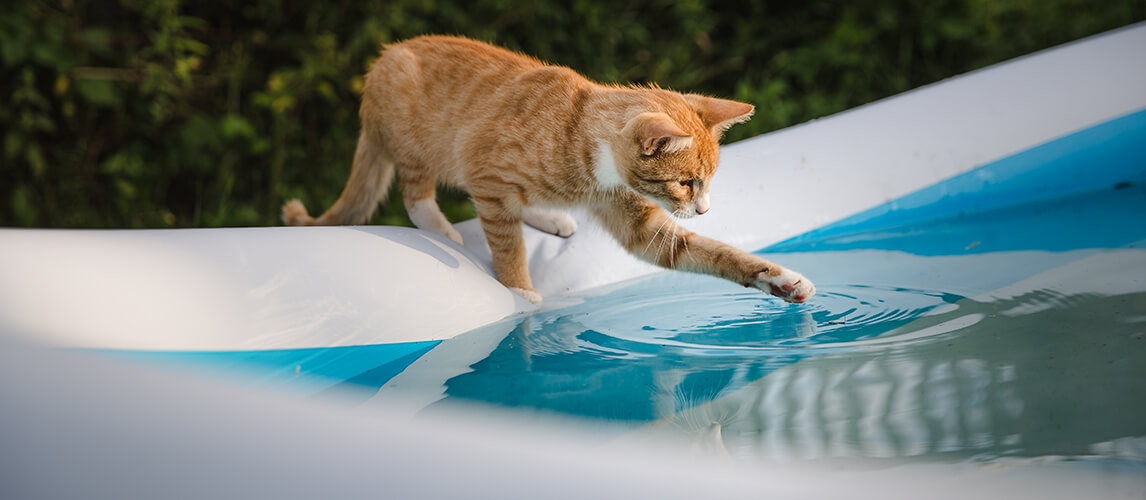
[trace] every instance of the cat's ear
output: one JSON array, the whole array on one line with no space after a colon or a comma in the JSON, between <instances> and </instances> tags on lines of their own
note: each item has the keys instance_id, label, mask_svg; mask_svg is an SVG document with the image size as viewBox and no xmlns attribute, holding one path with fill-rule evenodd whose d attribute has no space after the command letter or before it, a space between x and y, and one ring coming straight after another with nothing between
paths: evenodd
<instances>
[{"instance_id":1,"label":"cat's ear","mask_svg":"<svg viewBox=\"0 0 1146 500\"><path fill-rule=\"evenodd\" d=\"M706 127L719 137L725 130L733 125L747 121L751 118L755 110L753 105L737 101L716 98L693 94L686 94L685 98L696 112Z\"/></svg>"},{"instance_id":2,"label":"cat's ear","mask_svg":"<svg viewBox=\"0 0 1146 500\"><path fill-rule=\"evenodd\" d=\"M670 153L680 151L690 146L693 138L676 125L666 113L641 113L628 122L623 133L632 138L640 145L641 154L645 156L651 156L661 153Z\"/></svg>"}]
</instances>

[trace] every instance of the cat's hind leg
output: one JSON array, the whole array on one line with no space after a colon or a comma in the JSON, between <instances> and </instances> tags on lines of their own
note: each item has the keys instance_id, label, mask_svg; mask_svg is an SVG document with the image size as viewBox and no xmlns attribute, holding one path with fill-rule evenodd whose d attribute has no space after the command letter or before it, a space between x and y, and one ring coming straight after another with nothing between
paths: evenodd
<instances>
[{"instance_id":1,"label":"cat's hind leg","mask_svg":"<svg viewBox=\"0 0 1146 500\"><path fill-rule=\"evenodd\" d=\"M399 164L399 180L402 190L405 208L412 222L420 229L436 233L446 237L461 245L463 241L461 234L456 230L441 211L436 201L436 176L424 170L418 170Z\"/></svg>"},{"instance_id":2,"label":"cat's hind leg","mask_svg":"<svg viewBox=\"0 0 1146 500\"><path fill-rule=\"evenodd\" d=\"M528 206L523 208L522 215L524 222L530 226L543 232L562 237L570 237L577 229L577 221L567 213L559 211Z\"/></svg>"},{"instance_id":3,"label":"cat's hind leg","mask_svg":"<svg viewBox=\"0 0 1146 500\"><path fill-rule=\"evenodd\" d=\"M439 206L434 198L425 198L406 204L407 211L411 220L418 228L436 233L446 237L461 245L463 244L462 236L450 223L441 211Z\"/></svg>"}]
</instances>

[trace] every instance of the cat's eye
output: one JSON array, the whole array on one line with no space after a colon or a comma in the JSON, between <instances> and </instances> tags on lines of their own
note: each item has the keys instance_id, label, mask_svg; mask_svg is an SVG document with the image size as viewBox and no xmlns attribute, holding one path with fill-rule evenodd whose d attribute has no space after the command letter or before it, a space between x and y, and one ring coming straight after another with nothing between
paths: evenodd
<instances>
[{"instance_id":1,"label":"cat's eye","mask_svg":"<svg viewBox=\"0 0 1146 500\"><path fill-rule=\"evenodd\" d=\"M692 180L681 180L683 181L679 181L679 183L682 187L693 188L696 181Z\"/></svg>"}]
</instances>

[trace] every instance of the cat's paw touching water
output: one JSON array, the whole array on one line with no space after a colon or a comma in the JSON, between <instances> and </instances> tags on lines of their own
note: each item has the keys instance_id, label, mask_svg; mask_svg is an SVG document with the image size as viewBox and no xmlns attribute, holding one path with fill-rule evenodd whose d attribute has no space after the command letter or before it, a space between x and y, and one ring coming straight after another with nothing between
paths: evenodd
<instances>
[{"instance_id":1,"label":"cat's paw touching water","mask_svg":"<svg viewBox=\"0 0 1146 500\"><path fill-rule=\"evenodd\" d=\"M815 294L815 287L812 282L798 273L787 269L782 269L778 275L770 277L767 271L759 273L756 277L755 287L791 303L804 303Z\"/></svg>"},{"instance_id":2,"label":"cat's paw touching water","mask_svg":"<svg viewBox=\"0 0 1146 500\"><path fill-rule=\"evenodd\" d=\"M536 305L541 304L542 300L541 294L535 290L512 287L508 287L512 292L526 300Z\"/></svg>"}]
</instances>

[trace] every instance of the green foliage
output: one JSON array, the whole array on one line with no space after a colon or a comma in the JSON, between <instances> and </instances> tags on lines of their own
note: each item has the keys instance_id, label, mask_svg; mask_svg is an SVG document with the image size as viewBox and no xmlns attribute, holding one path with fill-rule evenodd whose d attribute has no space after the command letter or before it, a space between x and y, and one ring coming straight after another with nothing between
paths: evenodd
<instances>
[{"instance_id":1,"label":"green foliage","mask_svg":"<svg viewBox=\"0 0 1146 500\"><path fill-rule=\"evenodd\" d=\"M252 0L240 3L145 0L32 2L10 4L0 19L0 135L0 225L60 227L179 227L277 224L278 207L287 199L300 196L315 213L335 201L347 177L358 131L357 110L363 74L382 44L426 33L462 34L507 46L575 69L596 80L614 82L656 82L666 87L741 99L760 107L755 119L730 131L732 141L830 114L979 67L1146 18L1146 2L1079 0L889 0L808 2L664 0L543 2L402 0L393 2ZM444 193L442 206L454 221L474 214L462 193ZM396 191L373 223L409 224Z\"/></svg>"}]
</instances>

